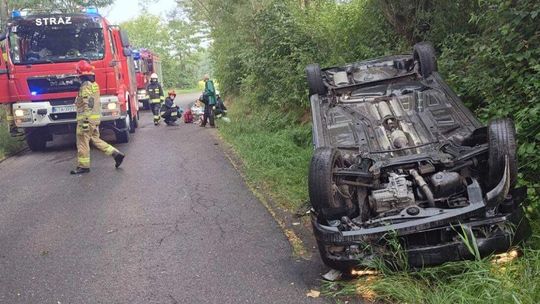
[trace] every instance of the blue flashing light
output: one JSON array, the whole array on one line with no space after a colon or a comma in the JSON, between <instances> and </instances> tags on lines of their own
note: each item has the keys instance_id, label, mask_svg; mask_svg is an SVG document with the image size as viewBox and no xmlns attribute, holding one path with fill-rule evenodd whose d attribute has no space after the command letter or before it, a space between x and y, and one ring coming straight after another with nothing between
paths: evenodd
<instances>
[{"instance_id":1,"label":"blue flashing light","mask_svg":"<svg viewBox=\"0 0 540 304\"><path fill-rule=\"evenodd\" d=\"M87 7L86 9L86 13L89 14L99 14L98 9L95 7Z\"/></svg>"},{"instance_id":2,"label":"blue flashing light","mask_svg":"<svg viewBox=\"0 0 540 304\"><path fill-rule=\"evenodd\" d=\"M21 18L22 16L21 11L17 10L13 10L11 14L11 18L15 19L16 18Z\"/></svg>"},{"instance_id":3,"label":"blue flashing light","mask_svg":"<svg viewBox=\"0 0 540 304\"><path fill-rule=\"evenodd\" d=\"M36 91L32 91L31 94L33 96L37 96L37 92Z\"/></svg>"}]
</instances>

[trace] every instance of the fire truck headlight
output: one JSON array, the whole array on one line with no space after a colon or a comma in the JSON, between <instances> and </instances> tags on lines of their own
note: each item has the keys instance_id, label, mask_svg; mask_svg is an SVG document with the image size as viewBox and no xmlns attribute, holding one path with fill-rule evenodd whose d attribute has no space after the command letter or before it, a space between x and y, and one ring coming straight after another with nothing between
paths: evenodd
<instances>
[{"instance_id":1,"label":"fire truck headlight","mask_svg":"<svg viewBox=\"0 0 540 304\"><path fill-rule=\"evenodd\" d=\"M109 110L116 110L117 108L117 104L112 102L110 103L108 103L107 108Z\"/></svg>"},{"instance_id":2,"label":"fire truck headlight","mask_svg":"<svg viewBox=\"0 0 540 304\"><path fill-rule=\"evenodd\" d=\"M14 115L17 117L22 117L26 116L26 111L22 109L17 109L16 111L15 109Z\"/></svg>"}]
</instances>

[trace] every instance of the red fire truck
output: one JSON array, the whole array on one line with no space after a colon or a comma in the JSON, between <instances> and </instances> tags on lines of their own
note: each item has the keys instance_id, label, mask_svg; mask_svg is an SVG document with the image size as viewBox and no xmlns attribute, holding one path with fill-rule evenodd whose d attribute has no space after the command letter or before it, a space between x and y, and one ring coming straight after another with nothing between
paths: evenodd
<instances>
[{"instance_id":1,"label":"red fire truck","mask_svg":"<svg viewBox=\"0 0 540 304\"><path fill-rule=\"evenodd\" d=\"M46 143L52 140L53 135L74 132L76 124L76 115L74 100L81 85L75 69L75 64L81 60L89 60L96 68L96 80L100 87L102 112L102 128L112 129L116 133L117 142L124 143L129 141L129 134L134 133L138 123L138 105L136 87L135 67L127 34L117 26L113 26L94 9L78 14L28 14L23 16L18 12L13 13L7 29L7 34L0 36L0 103L8 105L8 114L14 116L14 124L18 130L24 132L30 150L42 150L46 148Z\"/></svg>"},{"instance_id":2,"label":"red fire truck","mask_svg":"<svg viewBox=\"0 0 540 304\"><path fill-rule=\"evenodd\" d=\"M137 77L137 89L138 99L143 105L144 109L150 109L149 97L146 90L149 80L151 74L154 73L158 74L160 82L163 82L161 66L161 62L158 56L149 50L145 49L142 49L133 51L133 57L135 61L135 66Z\"/></svg>"}]
</instances>

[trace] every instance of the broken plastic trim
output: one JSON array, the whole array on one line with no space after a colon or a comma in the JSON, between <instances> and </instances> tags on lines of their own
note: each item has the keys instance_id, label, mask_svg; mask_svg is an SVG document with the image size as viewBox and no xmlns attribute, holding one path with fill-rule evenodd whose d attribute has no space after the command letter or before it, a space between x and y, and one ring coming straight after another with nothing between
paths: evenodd
<instances>
[{"instance_id":1,"label":"broken plastic trim","mask_svg":"<svg viewBox=\"0 0 540 304\"><path fill-rule=\"evenodd\" d=\"M504 201L509 192L510 188L510 181L509 174L510 176L509 167L509 162L508 155L505 155L505 165L502 178L496 186L486 194L487 207L495 207Z\"/></svg>"}]
</instances>

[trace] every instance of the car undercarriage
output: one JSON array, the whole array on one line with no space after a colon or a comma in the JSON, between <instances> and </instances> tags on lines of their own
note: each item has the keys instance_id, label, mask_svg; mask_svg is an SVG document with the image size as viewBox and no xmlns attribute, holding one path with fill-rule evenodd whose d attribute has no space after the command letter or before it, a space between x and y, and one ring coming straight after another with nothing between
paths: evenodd
<instances>
[{"instance_id":1,"label":"car undercarriage","mask_svg":"<svg viewBox=\"0 0 540 304\"><path fill-rule=\"evenodd\" d=\"M473 242L482 256L504 251L526 238L531 232L521 206L526 197L526 189L516 187L517 171L515 129L511 119L494 119L485 127L479 122L438 74L434 50L429 43L421 43L414 46L413 54L392 56L324 69L316 65L307 66L307 75L313 120L313 140L315 148L309 172L309 193L313 211L312 222L322 259L328 266L336 269L349 270L372 259L391 257L397 249L389 245L396 242L407 257L405 263L412 267L429 266L474 257L467 240Z\"/></svg>"}]
</instances>

